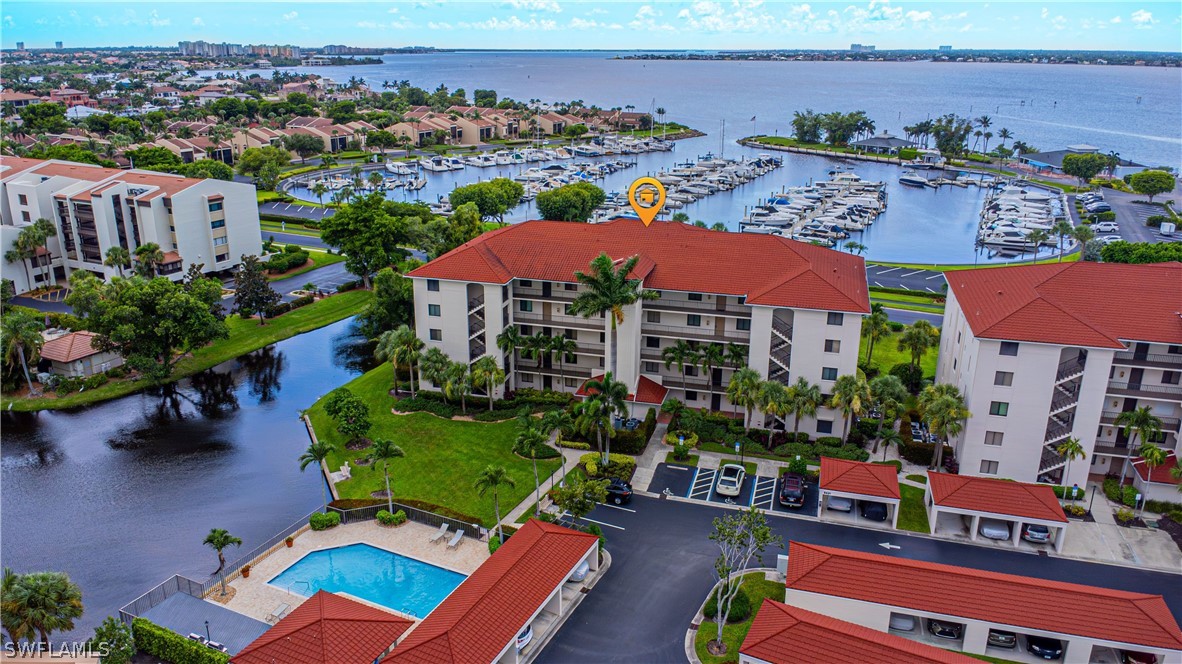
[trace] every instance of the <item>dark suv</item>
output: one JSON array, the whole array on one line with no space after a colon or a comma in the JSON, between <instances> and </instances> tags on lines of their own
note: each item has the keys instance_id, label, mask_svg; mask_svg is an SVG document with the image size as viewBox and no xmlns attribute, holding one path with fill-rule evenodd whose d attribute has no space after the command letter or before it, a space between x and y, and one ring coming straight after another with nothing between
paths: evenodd
<instances>
[{"instance_id":1,"label":"dark suv","mask_svg":"<svg viewBox=\"0 0 1182 664\"><path fill-rule=\"evenodd\" d=\"M805 487L805 480L802 475L795 473L785 473L782 479L779 495L779 503L783 506L797 508L802 507L804 503Z\"/></svg>"},{"instance_id":2,"label":"dark suv","mask_svg":"<svg viewBox=\"0 0 1182 664\"><path fill-rule=\"evenodd\" d=\"M633 494L633 490L630 484L619 478L613 478L610 482L607 488L607 500L617 506L630 501Z\"/></svg>"}]
</instances>

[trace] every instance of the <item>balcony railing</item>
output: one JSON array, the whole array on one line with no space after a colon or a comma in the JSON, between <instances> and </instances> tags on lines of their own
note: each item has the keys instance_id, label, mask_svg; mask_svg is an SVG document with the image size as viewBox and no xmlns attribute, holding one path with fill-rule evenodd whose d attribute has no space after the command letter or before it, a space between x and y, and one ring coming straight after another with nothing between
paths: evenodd
<instances>
[{"instance_id":1,"label":"balcony railing","mask_svg":"<svg viewBox=\"0 0 1182 664\"><path fill-rule=\"evenodd\" d=\"M1182 386L1162 384L1133 383L1110 381L1108 385L1108 393L1116 395L1157 398L1172 400L1182 400Z\"/></svg>"},{"instance_id":2,"label":"balcony railing","mask_svg":"<svg viewBox=\"0 0 1182 664\"><path fill-rule=\"evenodd\" d=\"M1146 354L1138 356L1135 352L1118 352L1114 354L1113 364L1141 366L1161 367L1182 369L1182 354L1171 353L1169 354Z\"/></svg>"},{"instance_id":3,"label":"balcony railing","mask_svg":"<svg viewBox=\"0 0 1182 664\"><path fill-rule=\"evenodd\" d=\"M1067 462L1066 458L1049 446L1044 446L1041 455L1039 473L1040 475L1055 469L1065 466Z\"/></svg>"},{"instance_id":4,"label":"balcony railing","mask_svg":"<svg viewBox=\"0 0 1182 664\"><path fill-rule=\"evenodd\" d=\"M793 326L784 324L780 322L773 320L772 325L772 330L782 339L787 342L791 342L792 338Z\"/></svg>"},{"instance_id":5,"label":"balcony railing","mask_svg":"<svg viewBox=\"0 0 1182 664\"><path fill-rule=\"evenodd\" d=\"M553 317L547 317L538 313L515 311L513 315L514 322L518 324L536 325L598 331L604 331L605 327L603 319L589 319L569 317L560 320Z\"/></svg>"},{"instance_id":6,"label":"balcony railing","mask_svg":"<svg viewBox=\"0 0 1182 664\"><path fill-rule=\"evenodd\" d=\"M735 342L745 344L749 343L750 337L748 332L733 330L724 330L721 334L717 333L713 327L702 326L672 325L655 324L646 322L642 324L641 335L660 336L670 336L678 338L712 341Z\"/></svg>"},{"instance_id":7,"label":"balcony railing","mask_svg":"<svg viewBox=\"0 0 1182 664\"><path fill-rule=\"evenodd\" d=\"M1048 428L1044 441L1046 444L1052 444L1061 440L1069 436L1072 430L1070 426L1052 426Z\"/></svg>"},{"instance_id":8,"label":"balcony railing","mask_svg":"<svg viewBox=\"0 0 1182 664\"><path fill-rule=\"evenodd\" d=\"M1161 431L1168 433L1178 433L1182 424L1182 419L1176 418L1159 418L1161 421ZM1100 423L1114 426L1117 419L1122 413L1114 411L1106 411L1101 414Z\"/></svg>"},{"instance_id":9,"label":"balcony railing","mask_svg":"<svg viewBox=\"0 0 1182 664\"><path fill-rule=\"evenodd\" d=\"M1078 403L1078 395L1072 395L1070 396L1063 396L1053 401L1050 408L1051 413L1057 413L1070 407Z\"/></svg>"},{"instance_id":10,"label":"balcony railing","mask_svg":"<svg viewBox=\"0 0 1182 664\"><path fill-rule=\"evenodd\" d=\"M468 313L471 314L484 306L485 301L483 296L478 296L478 297L470 299L468 305Z\"/></svg>"},{"instance_id":11,"label":"balcony railing","mask_svg":"<svg viewBox=\"0 0 1182 664\"><path fill-rule=\"evenodd\" d=\"M553 289L549 295L544 295L541 289L526 289L516 286L513 290L513 298L518 299L572 303L578 295L577 291L567 291L560 289Z\"/></svg>"},{"instance_id":12,"label":"balcony railing","mask_svg":"<svg viewBox=\"0 0 1182 664\"><path fill-rule=\"evenodd\" d=\"M714 315L734 317L750 317L751 313L750 308L743 305L733 305L728 303L723 309L718 309L716 302L656 299L658 300L645 301L642 306L647 310L695 313L705 315Z\"/></svg>"}]
</instances>

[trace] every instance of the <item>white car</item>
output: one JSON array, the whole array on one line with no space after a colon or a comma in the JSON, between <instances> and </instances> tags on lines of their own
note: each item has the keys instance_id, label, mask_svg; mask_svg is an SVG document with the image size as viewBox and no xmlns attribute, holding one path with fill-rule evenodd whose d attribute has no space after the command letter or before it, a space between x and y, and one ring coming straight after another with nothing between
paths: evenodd
<instances>
[{"instance_id":1,"label":"white car","mask_svg":"<svg viewBox=\"0 0 1182 664\"><path fill-rule=\"evenodd\" d=\"M532 623L525 628L525 630L518 635L516 641L516 647L518 651L524 649L532 640L533 636Z\"/></svg>"},{"instance_id":2,"label":"white car","mask_svg":"<svg viewBox=\"0 0 1182 664\"><path fill-rule=\"evenodd\" d=\"M1123 241L1122 237L1118 235L1109 235L1098 238L1104 245L1108 245L1112 244L1116 242Z\"/></svg>"},{"instance_id":3,"label":"white car","mask_svg":"<svg viewBox=\"0 0 1182 664\"><path fill-rule=\"evenodd\" d=\"M993 519L983 518L980 521L978 530L979 534L989 539L998 540L1010 540L1011 532L1009 524L1003 521Z\"/></svg>"},{"instance_id":4,"label":"white car","mask_svg":"<svg viewBox=\"0 0 1182 664\"><path fill-rule=\"evenodd\" d=\"M853 508L853 501L848 498L837 496L829 496L827 503L827 509L833 511L850 513Z\"/></svg>"},{"instance_id":5,"label":"white car","mask_svg":"<svg viewBox=\"0 0 1182 664\"><path fill-rule=\"evenodd\" d=\"M735 497L740 494L745 477L745 471L744 467L736 464L725 464L721 469L719 478L715 489L718 494L725 496Z\"/></svg>"},{"instance_id":6,"label":"white car","mask_svg":"<svg viewBox=\"0 0 1182 664\"><path fill-rule=\"evenodd\" d=\"M1095 232L1119 232L1119 225L1113 221L1104 221L1093 224L1091 227Z\"/></svg>"}]
</instances>

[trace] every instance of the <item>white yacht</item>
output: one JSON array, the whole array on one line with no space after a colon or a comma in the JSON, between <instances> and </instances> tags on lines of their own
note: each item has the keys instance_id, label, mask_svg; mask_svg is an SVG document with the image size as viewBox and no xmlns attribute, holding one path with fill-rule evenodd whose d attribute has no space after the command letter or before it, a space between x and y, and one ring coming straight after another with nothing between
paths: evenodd
<instances>
[{"instance_id":1,"label":"white yacht","mask_svg":"<svg viewBox=\"0 0 1182 664\"><path fill-rule=\"evenodd\" d=\"M928 186L929 182L927 179L911 171L905 171L899 178L899 182L904 185L920 187L924 187Z\"/></svg>"},{"instance_id":2,"label":"white yacht","mask_svg":"<svg viewBox=\"0 0 1182 664\"><path fill-rule=\"evenodd\" d=\"M505 166L512 165L512 152L505 150L494 152L493 157L495 165L500 166Z\"/></svg>"},{"instance_id":3,"label":"white yacht","mask_svg":"<svg viewBox=\"0 0 1182 664\"><path fill-rule=\"evenodd\" d=\"M462 170L466 167L463 159L456 157L445 157L444 159L447 166L449 170Z\"/></svg>"},{"instance_id":4,"label":"white yacht","mask_svg":"<svg viewBox=\"0 0 1182 664\"><path fill-rule=\"evenodd\" d=\"M422 162L422 169L433 172L446 172L452 170L452 169L446 158L439 156L434 156Z\"/></svg>"},{"instance_id":5,"label":"white yacht","mask_svg":"<svg viewBox=\"0 0 1182 664\"><path fill-rule=\"evenodd\" d=\"M396 175L413 175L417 173L418 166L418 162L398 162L388 161L384 164L387 171Z\"/></svg>"}]
</instances>

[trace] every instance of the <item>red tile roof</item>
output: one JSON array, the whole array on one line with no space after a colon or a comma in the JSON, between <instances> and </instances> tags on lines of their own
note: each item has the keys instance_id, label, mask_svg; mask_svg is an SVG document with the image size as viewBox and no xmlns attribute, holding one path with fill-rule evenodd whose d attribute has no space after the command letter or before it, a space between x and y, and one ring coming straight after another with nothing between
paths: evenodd
<instances>
[{"instance_id":1,"label":"red tile roof","mask_svg":"<svg viewBox=\"0 0 1182 664\"><path fill-rule=\"evenodd\" d=\"M413 621L332 593L320 590L232 658L233 664L347 664L359 662L372 662L383 653L405 632L413 625Z\"/></svg>"},{"instance_id":2,"label":"red tile roof","mask_svg":"<svg viewBox=\"0 0 1182 664\"><path fill-rule=\"evenodd\" d=\"M642 375L638 380L637 392L627 394L626 400L639 403L656 404L663 404L669 389ZM585 397L595 393L586 389L587 383L593 380L600 381L605 377L599 374L584 382L575 393L576 396Z\"/></svg>"},{"instance_id":3,"label":"red tile roof","mask_svg":"<svg viewBox=\"0 0 1182 664\"><path fill-rule=\"evenodd\" d=\"M1164 463L1150 469L1142 456L1133 461L1133 467L1141 479L1149 482L1176 485L1182 483L1182 478L1178 478L1174 477L1171 471L1178 462L1175 454L1172 450L1168 452Z\"/></svg>"},{"instance_id":4,"label":"red tile roof","mask_svg":"<svg viewBox=\"0 0 1182 664\"><path fill-rule=\"evenodd\" d=\"M830 664L864 664L871 662L878 664L971 664L980 661L960 654L785 604L765 598L740 648L741 654L775 663L806 662L826 662Z\"/></svg>"},{"instance_id":5,"label":"red tile roof","mask_svg":"<svg viewBox=\"0 0 1182 664\"><path fill-rule=\"evenodd\" d=\"M995 623L1149 647L1182 650L1182 633L1161 596L991 572L795 542L790 543L786 584L791 602L793 591L802 591Z\"/></svg>"},{"instance_id":6,"label":"red tile roof","mask_svg":"<svg viewBox=\"0 0 1182 664\"><path fill-rule=\"evenodd\" d=\"M77 331L56 338L44 343L40 354L42 358L59 362L68 363L103 352L93 346L92 342L98 335L88 331Z\"/></svg>"},{"instance_id":7,"label":"red tile roof","mask_svg":"<svg viewBox=\"0 0 1182 664\"><path fill-rule=\"evenodd\" d=\"M382 664L434 664L492 662L515 637L556 588L563 584L571 571L586 554L599 544L596 536L532 519L521 528L397 645L392 653L382 660Z\"/></svg>"},{"instance_id":8,"label":"red tile roof","mask_svg":"<svg viewBox=\"0 0 1182 664\"><path fill-rule=\"evenodd\" d=\"M822 457L820 469L820 489L848 493L866 495L898 500L900 496L897 472L894 466L859 462L826 457Z\"/></svg>"},{"instance_id":9,"label":"red tile roof","mask_svg":"<svg viewBox=\"0 0 1182 664\"><path fill-rule=\"evenodd\" d=\"M1005 517L1020 517L1066 523L1067 519L1050 485L1024 483L992 478L929 472L929 486L934 503L939 506L993 513Z\"/></svg>"},{"instance_id":10,"label":"red tile roof","mask_svg":"<svg viewBox=\"0 0 1182 664\"><path fill-rule=\"evenodd\" d=\"M949 273L949 284L975 336L984 338L1110 348L1123 348L1122 340L1182 344L1182 299L1179 295L1182 278L1182 262L1138 265L1085 262L1069 263L957 271Z\"/></svg>"},{"instance_id":11,"label":"red tile roof","mask_svg":"<svg viewBox=\"0 0 1182 664\"><path fill-rule=\"evenodd\" d=\"M869 301L863 259L852 255L775 236L713 231L679 223L655 223L647 227L637 219L619 219L605 223L589 224L547 221L531 221L507 226L482 235L411 272L409 276L502 284L514 278L575 282L574 271L587 270L590 261L603 251L616 260L642 254L654 263L643 280L646 288L745 296L748 304L869 313Z\"/></svg>"}]
</instances>

